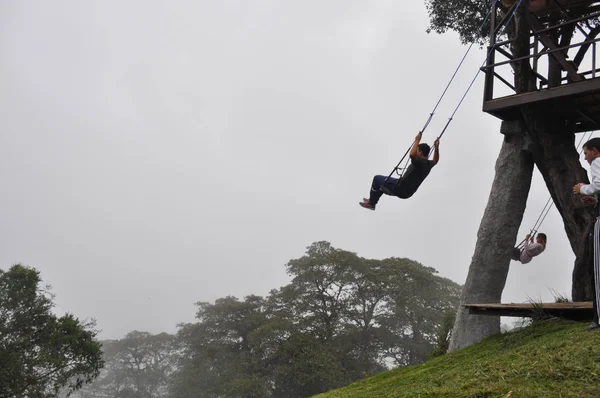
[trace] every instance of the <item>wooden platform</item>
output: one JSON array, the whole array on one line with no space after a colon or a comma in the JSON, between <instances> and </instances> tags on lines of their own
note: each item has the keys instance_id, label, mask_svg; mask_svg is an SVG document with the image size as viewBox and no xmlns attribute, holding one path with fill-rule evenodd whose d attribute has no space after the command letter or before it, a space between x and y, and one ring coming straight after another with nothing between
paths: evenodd
<instances>
[{"instance_id":1,"label":"wooden platform","mask_svg":"<svg viewBox=\"0 0 600 398\"><path fill-rule=\"evenodd\" d=\"M513 39L506 40L501 33L503 25L521 3L516 0L502 0L503 5L512 9L492 12L490 20L491 31L489 51L486 64L482 69L486 73L482 110L502 120L509 121L522 119L521 110L523 106L551 116L561 124L556 126L557 131L576 133L600 129L600 63L597 56L597 48L600 44L600 28L588 22L600 17L600 0L532 0L528 2L529 9L523 10L524 22L530 37L521 38L529 41L529 51L520 52L518 57L512 53L514 43ZM529 80L531 92L521 92L509 80L522 63L527 64L526 73L530 73ZM575 25L578 29L570 41L558 40L565 29L572 29ZM494 88L496 83L502 83L505 91L508 87L511 94L496 98ZM547 66L551 64L555 66L554 71L561 74L551 77Z\"/></svg>"},{"instance_id":2,"label":"wooden platform","mask_svg":"<svg viewBox=\"0 0 600 398\"><path fill-rule=\"evenodd\" d=\"M531 317L539 314L539 310L537 306L542 305L543 312L551 316L580 321L593 320L593 302L569 302L567 303L542 303L538 304L524 303L496 304L466 304L463 306L469 310L469 314L497 316L520 317Z\"/></svg>"},{"instance_id":3,"label":"wooden platform","mask_svg":"<svg viewBox=\"0 0 600 398\"><path fill-rule=\"evenodd\" d=\"M491 114L503 120L515 120L520 118L519 107L525 104L536 104L545 111L560 115L565 121L565 131L574 132L592 131L600 128L600 77L562 86L526 93L507 96L484 102L483 111Z\"/></svg>"}]
</instances>

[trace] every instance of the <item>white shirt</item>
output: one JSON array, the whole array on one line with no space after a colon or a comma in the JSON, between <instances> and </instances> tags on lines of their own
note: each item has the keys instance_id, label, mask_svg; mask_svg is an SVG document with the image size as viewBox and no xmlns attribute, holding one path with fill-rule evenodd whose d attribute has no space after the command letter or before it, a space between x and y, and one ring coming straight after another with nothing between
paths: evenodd
<instances>
[{"instance_id":1,"label":"white shirt","mask_svg":"<svg viewBox=\"0 0 600 398\"><path fill-rule=\"evenodd\" d=\"M521 251L520 258L521 263L525 264L531 262L532 258L542 253L546 249L543 245L539 243L531 243L528 239Z\"/></svg>"},{"instance_id":2,"label":"white shirt","mask_svg":"<svg viewBox=\"0 0 600 398\"><path fill-rule=\"evenodd\" d=\"M593 160L591 166L590 172L591 178L591 184L582 185L580 189L580 194L589 196L592 195L596 195L600 193L600 157Z\"/></svg>"}]
</instances>

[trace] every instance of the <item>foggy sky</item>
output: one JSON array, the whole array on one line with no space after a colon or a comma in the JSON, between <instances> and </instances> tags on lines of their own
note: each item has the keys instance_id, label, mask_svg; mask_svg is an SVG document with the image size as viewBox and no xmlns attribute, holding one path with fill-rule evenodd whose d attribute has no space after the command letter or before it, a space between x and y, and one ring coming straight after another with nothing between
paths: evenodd
<instances>
[{"instance_id":1,"label":"foggy sky","mask_svg":"<svg viewBox=\"0 0 600 398\"><path fill-rule=\"evenodd\" d=\"M360 208L357 202L367 195L373 174L388 174L420 130L465 50L454 33L426 35L428 20L423 2L329 0L284 2L273 0L233 1L38 1L10 0L0 2L0 269L7 269L16 262L36 267L56 294L57 310L97 320L101 338L118 338L132 330L175 332L177 323L194 321L195 303L227 296L262 295L291 281L283 264L300 256L312 242L323 240L367 258L410 257L463 285L465 280L502 140L499 120L481 112L483 78L479 79L441 141L441 160L412 200L383 197L375 213ZM573 256L558 213L553 208L540 232L548 233L548 250L528 265L512 262L502 301L522 302L531 299L553 300L552 290L570 296ZM474 48L423 138L430 143L437 136L486 55ZM527 234L549 196L541 177L536 170L521 235Z\"/></svg>"}]
</instances>

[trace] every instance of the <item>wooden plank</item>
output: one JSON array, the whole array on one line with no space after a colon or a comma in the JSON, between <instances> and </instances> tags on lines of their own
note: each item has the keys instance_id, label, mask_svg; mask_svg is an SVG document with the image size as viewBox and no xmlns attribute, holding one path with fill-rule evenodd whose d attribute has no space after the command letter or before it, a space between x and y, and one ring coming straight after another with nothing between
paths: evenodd
<instances>
[{"instance_id":1,"label":"wooden plank","mask_svg":"<svg viewBox=\"0 0 600 398\"><path fill-rule=\"evenodd\" d=\"M508 108L517 107L521 105L574 96L580 96L594 94L600 92L600 78L596 78L583 81L545 89L537 91L511 95L494 99L489 101L485 101L483 105L483 111L490 113Z\"/></svg>"},{"instance_id":2,"label":"wooden plank","mask_svg":"<svg viewBox=\"0 0 600 398\"><path fill-rule=\"evenodd\" d=\"M496 303L493 304L465 304L464 307L469 308L492 308L497 309L501 308L514 309L532 309L541 304L525 303L510 303L508 304ZM544 309L592 309L594 304L590 301L591 302L579 302L557 303L541 303Z\"/></svg>"},{"instance_id":3,"label":"wooden plank","mask_svg":"<svg viewBox=\"0 0 600 398\"><path fill-rule=\"evenodd\" d=\"M550 315L573 320L591 320L593 317L593 306L592 302L576 302L572 303L543 303L537 304L527 303L495 304L465 304L464 307L468 309L470 314L479 315L516 317L532 317L540 314L539 306L542 305L542 312Z\"/></svg>"}]
</instances>

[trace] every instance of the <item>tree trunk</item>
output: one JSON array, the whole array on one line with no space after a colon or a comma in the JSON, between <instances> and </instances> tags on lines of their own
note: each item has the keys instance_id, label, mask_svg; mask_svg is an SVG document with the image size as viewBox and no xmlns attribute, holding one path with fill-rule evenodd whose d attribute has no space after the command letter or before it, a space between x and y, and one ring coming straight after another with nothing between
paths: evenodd
<instances>
[{"instance_id":1,"label":"tree trunk","mask_svg":"<svg viewBox=\"0 0 600 398\"><path fill-rule=\"evenodd\" d=\"M574 134L561 131L561 120L555 120L547 110L532 106L523 106L520 111L527 126L528 135L533 143L530 147L534 160L544 179L554 203L562 218L571 247L576 256L573 274L572 297L574 301L592 300L592 258L587 246L588 237L592 229L595 217L593 209L582 205L579 197L572 194L572 188L577 182L589 182L585 169L581 166L580 157L574 144L575 138Z\"/></svg>"},{"instance_id":2,"label":"tree trunk","mask_svg":"<svg viewBox=\"0 0 600 398\"><path fill-rule=\"evenodd\" d=\"M503 130L513 129L509 135L507 130L495 168L496 173L486 208L480 226L475 250L463 290L460 304L450 342L449 351L457 350L479 341L488 336L500 332L500 318L492 316L471 315L463 308L463 304L474 303L499 303L507 278L511 255L523 216L530 187L533 169L533 161L530 153L525 150L525 137L518 123L510 122L503 122Z\"/></svg>"}]
</instances>

